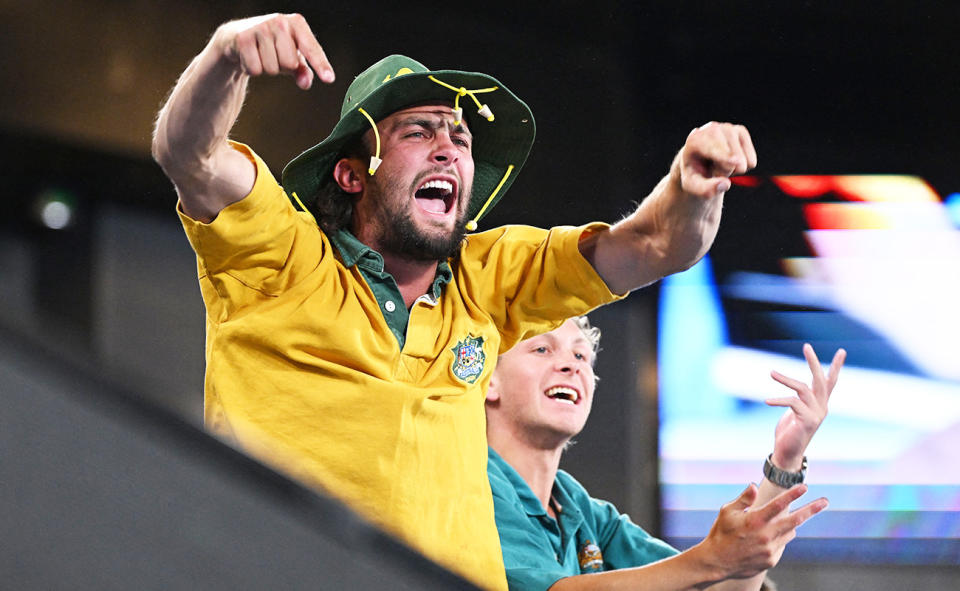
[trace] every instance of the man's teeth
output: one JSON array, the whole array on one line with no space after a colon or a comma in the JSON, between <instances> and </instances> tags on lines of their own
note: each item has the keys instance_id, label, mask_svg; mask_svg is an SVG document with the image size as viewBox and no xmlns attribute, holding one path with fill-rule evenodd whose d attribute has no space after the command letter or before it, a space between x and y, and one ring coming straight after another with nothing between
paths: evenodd
<instances>
[{"instance_id":1,"label":"man's teeth","mask_svg":"<svg viewBox=\"0 0 960 591\"><path fill-rule=\"evenodd\" d=\"M451 182L443 180L431 180L421 186L420 189L435 189L443 191L447 193L453 193L453 185Z\"/></svg>"},{"instance_id":2,"label":"man's teeth","mask_svg":"<svg viewBox=\"0 0 960 591\"><path fill-rule=\"evenodd\" d=\"M578 398L578 394L575 389L559 386L548 389L546 393L548 397L560 401L572 404L575 404Z\"/></svg>"}]
</instances>

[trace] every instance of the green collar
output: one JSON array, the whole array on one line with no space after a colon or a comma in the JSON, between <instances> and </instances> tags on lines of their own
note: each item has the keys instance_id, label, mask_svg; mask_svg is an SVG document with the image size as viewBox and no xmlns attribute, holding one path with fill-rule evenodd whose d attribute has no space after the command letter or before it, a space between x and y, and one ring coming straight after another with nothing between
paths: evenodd
<instances>
[{"instance_id":1,"label":"green collar","mask_svg":"<svg viewBox=\"0 0 960 591\"><path fill-rule=\"evenodd\" d=\"M367 271L379 274L384 274L384 261L382 255L357 239L351 232L345 229L341 229L329 238L339 252L344 264L348 267L356 265L363 271ZM431 287L431 294L434 301L439 300L443 287L451 281L453 277L452 269L447 261L439 261L434 281Z\"/></svg>"},{"instance_id":2,"label":"green collar","mask_svg":"<svg viewBox=\"0 0 960 591\"><path fill-rule=\"evenodd\" d=\"M488 458L496 463L512 486L516 492L525 512L530 516L547 517L547 512L541 503L527 483L512 466L503 459L492 447L488 447Z\"/></svg>"},{"instance_id":3,"label":"green collar","mask_svg":"<svg viewBox=\"0 0 960 591\"><path fill-rule=\"evenodd\" d=\"M361 261L365 262L362 266L367 267L376 272L382 272L384 264L382 256L374 250L360 241L349 231L342 229L330 236L330 240L339 252L345 266L350 267L356 265ZM377 262L379 266L372 266Z\"/></svg>"}]
</instances>

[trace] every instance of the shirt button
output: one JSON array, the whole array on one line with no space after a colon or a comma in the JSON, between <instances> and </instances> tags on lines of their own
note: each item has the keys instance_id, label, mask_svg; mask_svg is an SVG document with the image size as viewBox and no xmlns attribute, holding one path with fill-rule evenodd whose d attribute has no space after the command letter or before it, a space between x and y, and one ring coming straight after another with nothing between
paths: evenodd
<instances>
[{"instance_id":1,"label":"shirt button","mask_svg":"<svg viewBox=\"0 0 960 591\"><path fill-rule=\"evenodd\" d=\"M395 302L387 300L389 301L385 302L384 306L387 312L394 312L396 308Z\"/></svg>"}]
</instances>

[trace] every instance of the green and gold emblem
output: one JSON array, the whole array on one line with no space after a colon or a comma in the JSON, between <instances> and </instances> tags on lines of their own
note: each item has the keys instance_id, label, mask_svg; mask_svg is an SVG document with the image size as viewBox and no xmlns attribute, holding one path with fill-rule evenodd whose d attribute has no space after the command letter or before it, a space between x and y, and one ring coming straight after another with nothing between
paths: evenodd
<instances>
[{"instance_id":1,"label":"green and gold emblem","mask_svg":"<svg viewBox=\"0 0 960 591\"><path fill-rule=\"evenodd\" d=\"M483 350L483 337L473 337L468 335L466 339L459 341L455 347L451 349L454 355L454 359L451 367L452 371L457 378L470 384L474 384L483 372L485 361L485 354Z\"/></svg>"}]
</instances>

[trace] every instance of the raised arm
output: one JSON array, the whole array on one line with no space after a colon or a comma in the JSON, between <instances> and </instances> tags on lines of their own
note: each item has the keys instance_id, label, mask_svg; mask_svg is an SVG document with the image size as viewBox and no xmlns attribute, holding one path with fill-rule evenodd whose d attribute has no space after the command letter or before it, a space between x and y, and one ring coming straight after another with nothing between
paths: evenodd
<instances>
[{"instance_id":1,"label":"raised arm","mask_svg":"<svg viewBox=\"0 0 960 591\"><path fill-rule=\"evenodd\" d=\"M250 76L291 74L300 88L307 89L312 85L315 70L323 82L333 82L334 73L320 45L302 16L274 14L228 22L218 28L207 45L182 74L158 115L152 146L153 156L176 187L184 213L200 221L212 221L224 207L243 198L253 187L256 173L253 165L245 156L229 147L227 137L241 110Z\"/></svg>"},{"instance_id":2,"label":"raised arm","mask_svg":"<svg viewBox=\"0 0 960 591\"><path fill-rule=\"evenodd\" d=\"M802 349L811 372L812 379L810 385L783 375L775 371L771 371L771 378L795 391L796 395L767 399L766 404L773 406L788 407L775 428L774 449L770 459L774 467L787 472L800 472L806 448L827 414L828 402L838 378L846 356L845 350L839 349L835 354L827 372L823 369L815 352L810 344L805 344ZM766 478L761 482L759 499L760 503L783 490Z\"/></svg>"},{"instance_id":3,"label":"raised arm","mask_svg":"<svg viewBox=\"0 0 960 591\"><path fill-rule=\"evenodd\" d=\"M845 350L839 349L835 354L828 370L824 371L814 350L810 344L804 344L803 352L811 373L811 382L807 384L772 370L771 378L795 391L795 395L768 399L766 403L772 406L788 407L775 428L774 449L770 459L774 467L785 472L796 473L801 471L807 446L827 415L829 399L836 384L846 356ZM761 481L752 508L768 506L784 495L784 489L765 477ZM762 572L748 578L729 580L710 588L715 591L752 591L759 588L763 576ZM780 544L772 546L771 567L778 562L787 542L794 537L791 529L791 535ZM819 499L810 504L819 507L814 513L826 507L825 499Z\"/></svg>"},{"instance_id":4,"label":"raised arm","mask_svg":"<svg viewBox=\"0 0 960 591\"><path fill-rule=\"evenodd\" d=\"M724 194L731 186L730 175L744 173L756 166L757 158L749 133L744 126L711 122L692 131L672 164L669 172L643 201L635 212L606 231L590 235L581 242L580 249L614 293L624 293L651 283L667 275L690 267L707 252L717 233Z\"/></svg>"},{"instance_id":5,"label":"raised arm","mask_svg":"<svg viewBox=\"0 0 960 591\"><path fill-rule=\"evenodd\" d=\"M757 591L760 587L766 570L777 564L788 542L795 537L796 528L828 506L826 499L817 499L791 512L789 505L807 491L802 483L785 490L764 477L759 487L752 484L736 499L723 507L705 539L685 552L649 565L561 579L551 587L551 591L602 589L645 589L649 591L678 591L690 589L709 589L713 591ZM827 405L846 355L843 349L837 351L828 370L824 371L812 347L807 343L803 349L812 377L810 385L772 371L773 379L795 391L796 395L766 400L768 405L788 407L775 430L774 452L771 457L775 466L787 472L799 472L807 446L827 414Z\"/></svg>"}]
</instances>

